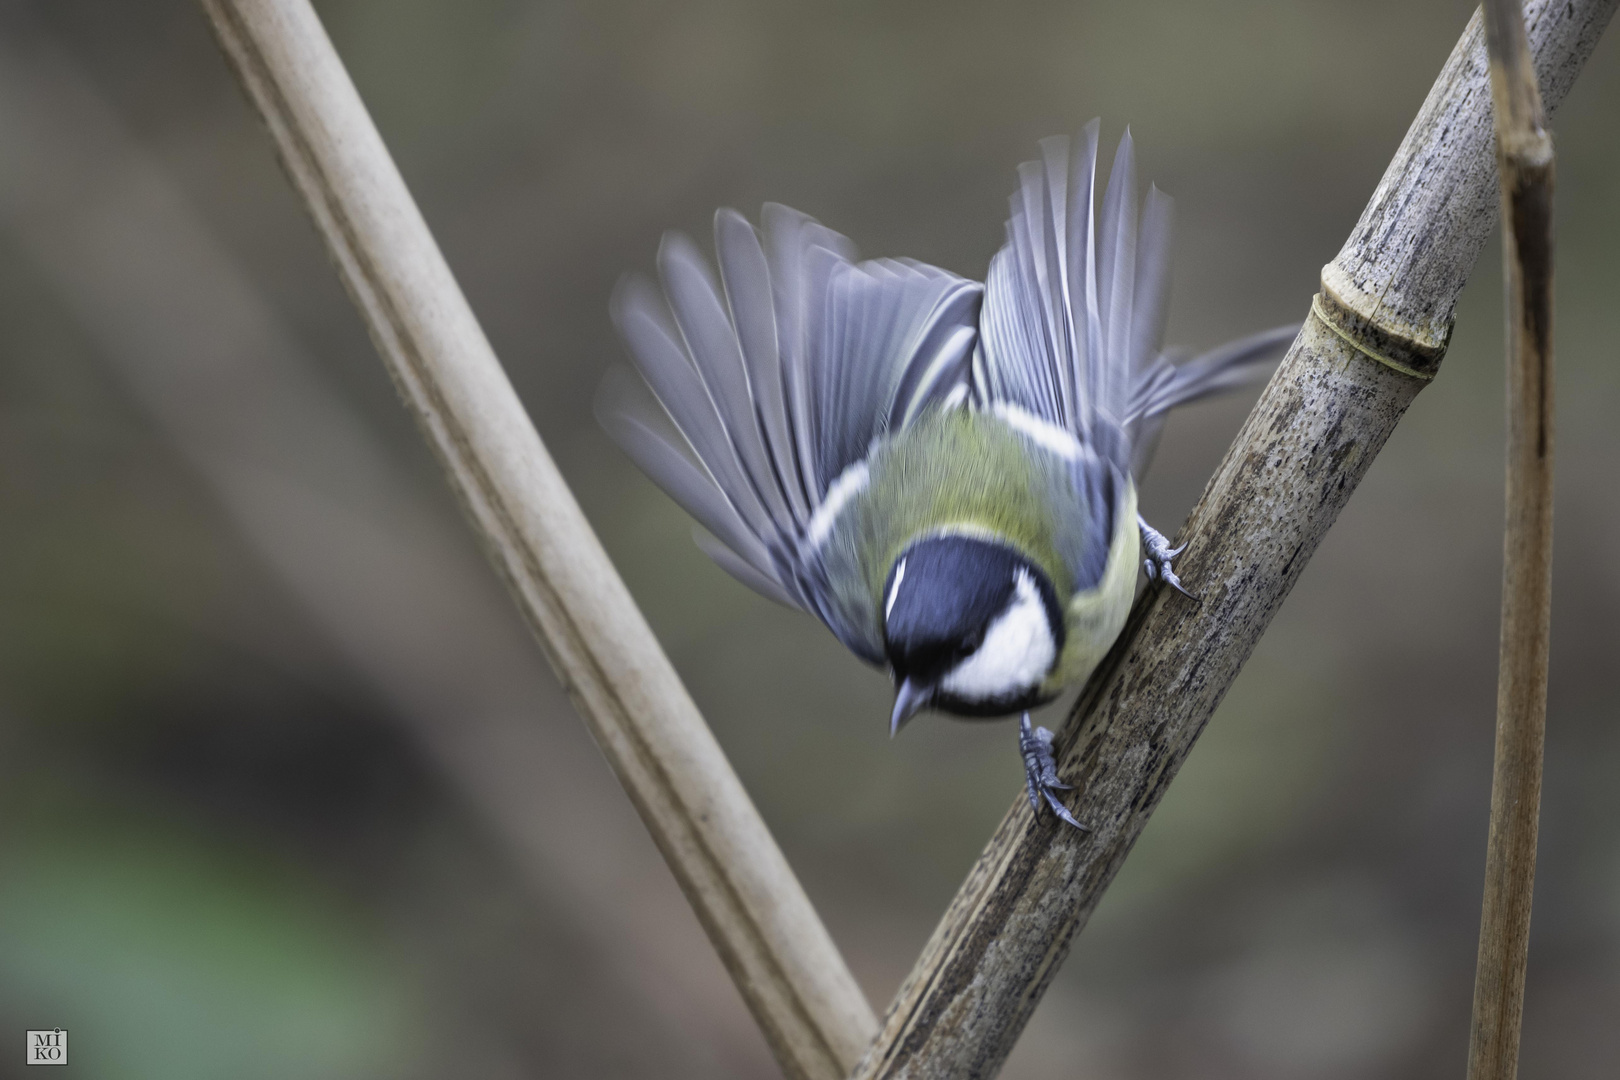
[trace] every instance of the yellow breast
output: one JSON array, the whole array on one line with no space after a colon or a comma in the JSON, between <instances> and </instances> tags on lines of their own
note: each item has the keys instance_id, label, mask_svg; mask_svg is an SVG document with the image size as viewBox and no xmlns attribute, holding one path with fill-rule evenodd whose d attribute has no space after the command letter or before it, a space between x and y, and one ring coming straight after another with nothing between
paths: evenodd
<instances>
[{"instance_id":1,"label":"yellow breast","mask_svg":"<svg viewBox=\"0 0 1620 1080\"><path fill-rule=\"evenodd\" d=\"M1123 628L1131 607L1141 555L1134 484L1128 480L1103 576L1095 587L1075 594L1066 607L1066 640L1058 661L1042 687L1043 691L1053 697L1084 682L1111 647Z\"/></svg>"}]
</instances>

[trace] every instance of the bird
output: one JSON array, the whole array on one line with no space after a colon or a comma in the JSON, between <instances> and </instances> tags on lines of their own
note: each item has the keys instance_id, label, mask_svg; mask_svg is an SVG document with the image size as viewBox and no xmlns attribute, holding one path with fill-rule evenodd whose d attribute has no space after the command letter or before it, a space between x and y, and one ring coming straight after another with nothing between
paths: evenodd
<instances>
[{"instance_id":1,"label":"bird","mask_svg":"<svg viewBox=\"0 0 1620 1080\"><path fill-rule=\"evenodd\" d=\"M693 240L667 233L656 258L662 288L635 274L620 281L610 311L636 371L610 369L597 396L597 417L630 458L701 525L697 543L727 572L762 595L816 616L858 659L887 670L895 686L890 735L924 709L970 718L1021 717L1018 736L1030 805L1088 832L1063 801L1050 730L1031 726L1029 711L1084 683L1119 636L1135 595L1138 573L1189 596L1172 563L1183 552L1137 514L1137 486L1169 409L1255 379L1299 328L1279 326L1177 363L1162 347L1169 286L1172 201L1153 186L1139 210L1134 145L1127 128L1097 205L1099 120L1077 136L1043 139L1039 159L1020 165L1003 247L993 255L983 284L908 258L859 261L851 241L805 214L768 202L757 229L733 209L715 213L717 276Z\"/></svg>"}]
</instances>

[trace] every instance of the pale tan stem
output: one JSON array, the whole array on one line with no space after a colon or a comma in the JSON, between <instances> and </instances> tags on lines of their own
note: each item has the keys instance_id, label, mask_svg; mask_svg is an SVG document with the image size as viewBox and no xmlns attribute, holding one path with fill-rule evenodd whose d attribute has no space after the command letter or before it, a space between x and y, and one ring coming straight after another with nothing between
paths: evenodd
<instances>
[{"instance_id":1,"label":"pale tan stem","mask_svg":"<svg viewBox=\"0 0 1620 1080\"><path fill-rule=\"evenodd\" d=\"M521 406L308 0L200 0L220 42L268 127L395 382L439 458L490 556L671 867L788 1076L823 1080L846 1074L876 1028L872 1012L771 836L611 564Z\"/></svg>"},{"instance_id":2,"label":"pale tan stem","mask_svg":"<svg viewBox=\"0 0 1620 1080\"><path fill-rule=\"evenodd\" d=\"M1343 250L1322 272L1323 291L1304 328L1213 478L1184 531L1183 576L1202 604L1158 588L1140 601L1119 643L1092 679L1058 741L1061 775L1078 788L1069 805L1091 834L1035 818L1021 794L960 890L885 1018L882 1032L856 1071L857 1078L981 1078L994 1075L1197 737L1336 516L1444 352L1456 299L1496 220L1497 202L1483 28L1476 14L1447 63ZM1616 9L1617 0L1536 0L1529 8L1530 47L1549 105L1562 100Z\"/></svg>"},{"instance_id":3,"label":"pale tan stem","mask_svg":"<svg viewBox=\"0 0 1620 1080\"><path fill-rule=\"evenodd\" d=\"M1551 585L1554 408L1552 326L1554 154L1516 0L1488 0L1484 6L1502 207L1507 370L1506 511L1495 759L1486 868L1467 1074L1470 1080L1513 1080L1517 1073L1534 878L1545 728Z\"/></svg>"}]
</instances>

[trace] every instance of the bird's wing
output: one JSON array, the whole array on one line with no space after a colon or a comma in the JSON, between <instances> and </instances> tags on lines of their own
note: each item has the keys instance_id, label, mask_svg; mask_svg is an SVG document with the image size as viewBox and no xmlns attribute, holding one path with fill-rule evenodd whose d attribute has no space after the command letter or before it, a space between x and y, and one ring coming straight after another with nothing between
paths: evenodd
<instances>
[{"instance_id":1,"label":"bird's wing","mask_svg":"<svg viewBox=\"0 0 1620 1080\"><path fill-rule=\"evenodd\" d=\"M1138 214L1133 141L1128 130L1119 144L1099 210L1094 210L1099 123L1093 120L1078 139L1044 139L1041 160L1020 166L1020 189L1012 196L1006 243L991 262L981 320L981 338L972 369L975 402L1038 434L1041 445L1060 446L1069 435L1077 491L1092 520L1108 526L1075 538L1069 557L1078 581L1087 581L1105 565L1114 515L1126 476L1139 476L1155 444L1166 410L1252 380L1297 331L1297 326L1263 332L1177 365L1162 353L1169 285L1173 201L1153 187Z\"/></svg>"},{"instance_id":2,"label":"bird's wing","mask_svg":"<svg viewBox=\"0 0 1620 1080\"><path fill-rule=\"evenodd\" d=\"M1127 430L1133 449L1133 474L1140 478L1148 464L1166 413L1172 408L1251 383L1264 374L1266 367L1296 338L1300 324L1292 324L1249 335L1177 364L1160 355L1143 368L1134 385L1126 417Z\"/></svg>"},{"instance_id":3,"label":"bird's wing","mask_svg":"<svg viewBox=\"0 0 1620 1080\"><path fill-rule=\"evenodd\" d=\"M1042 141L1042 160L1021 165L1019 190L1012 196L1006 243L991 262L981 323L981 338L972 369L974 401L1031 434L1034 443L1070 458L1074 487L1092 527L1071 538L1066 558L1081 588L1101 578L1131 460L1128 414L1134 385L1158 353L1166 308L1171 201L1153 188L1138 222L1134 152L1128 131L1117 151L1099 215L1094 209L1099 123L1093 120L1076 141L1058 137Z\"/></svg>"},{"instance_id":4,"label":"bird's wing","mask_svg":"<svg viewBox=\"0 0 1620 1080\"><path fill-rule=\"evenodd\" d=\"M634 460L724 546L704 545L724 568L768 597L815 612L854 651L876 660L881 646L838 614L810 539L835 514L874 441L966 383L983 288L945 271L910 261L881 260L856 264L849 241L806 216L778 205L765 206L763 238L740 214L724 209L715 217L719 280L691 241L673 233L658 253L662 292L643 278L626 280L614 297L613 316L651 395L632 378L612 376L604 382L597 411L607 429Z\"/></svg>"},{"instance_id":5,"label":"bird's wing","mask_svg":"<svg viewBox=\"0 0 1620 1080\"><path fill-rule=\"evenodd\" d=\"M1157 354L1165 313L1171 202L1154 188L1138 225L1133 144L1127 131L1117 152L1099 216L1093 209L1099 122L1091 122L1076 142L1064 137L1042 140L1042 160L1021 165L1019 190L1012 196L1006 243L991 262L974 375L976 396L983 404L1006 403L1060 428L1105 456L1115 457L1119 448L1109 445L1123 427L1137 372Z\"/></svg>"}]
</instances>

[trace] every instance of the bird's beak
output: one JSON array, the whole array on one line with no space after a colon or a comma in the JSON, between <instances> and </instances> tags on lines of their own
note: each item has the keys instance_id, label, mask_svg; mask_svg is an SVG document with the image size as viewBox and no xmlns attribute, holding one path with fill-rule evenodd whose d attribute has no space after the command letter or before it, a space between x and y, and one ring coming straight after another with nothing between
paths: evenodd
<instances>
[{"instance_id":1,"label":"bird's beak","mask_svg":"<svg viewBox=\"0 0 1620 1080\"><path fill-rule=\"evenodd\" d=\"M891 737L897 733L913 715L928 705L933 695L933 687L921 687L910 678L906 678L898 689L895 703L891 717Z\"/></svg>"}]
</instances>

